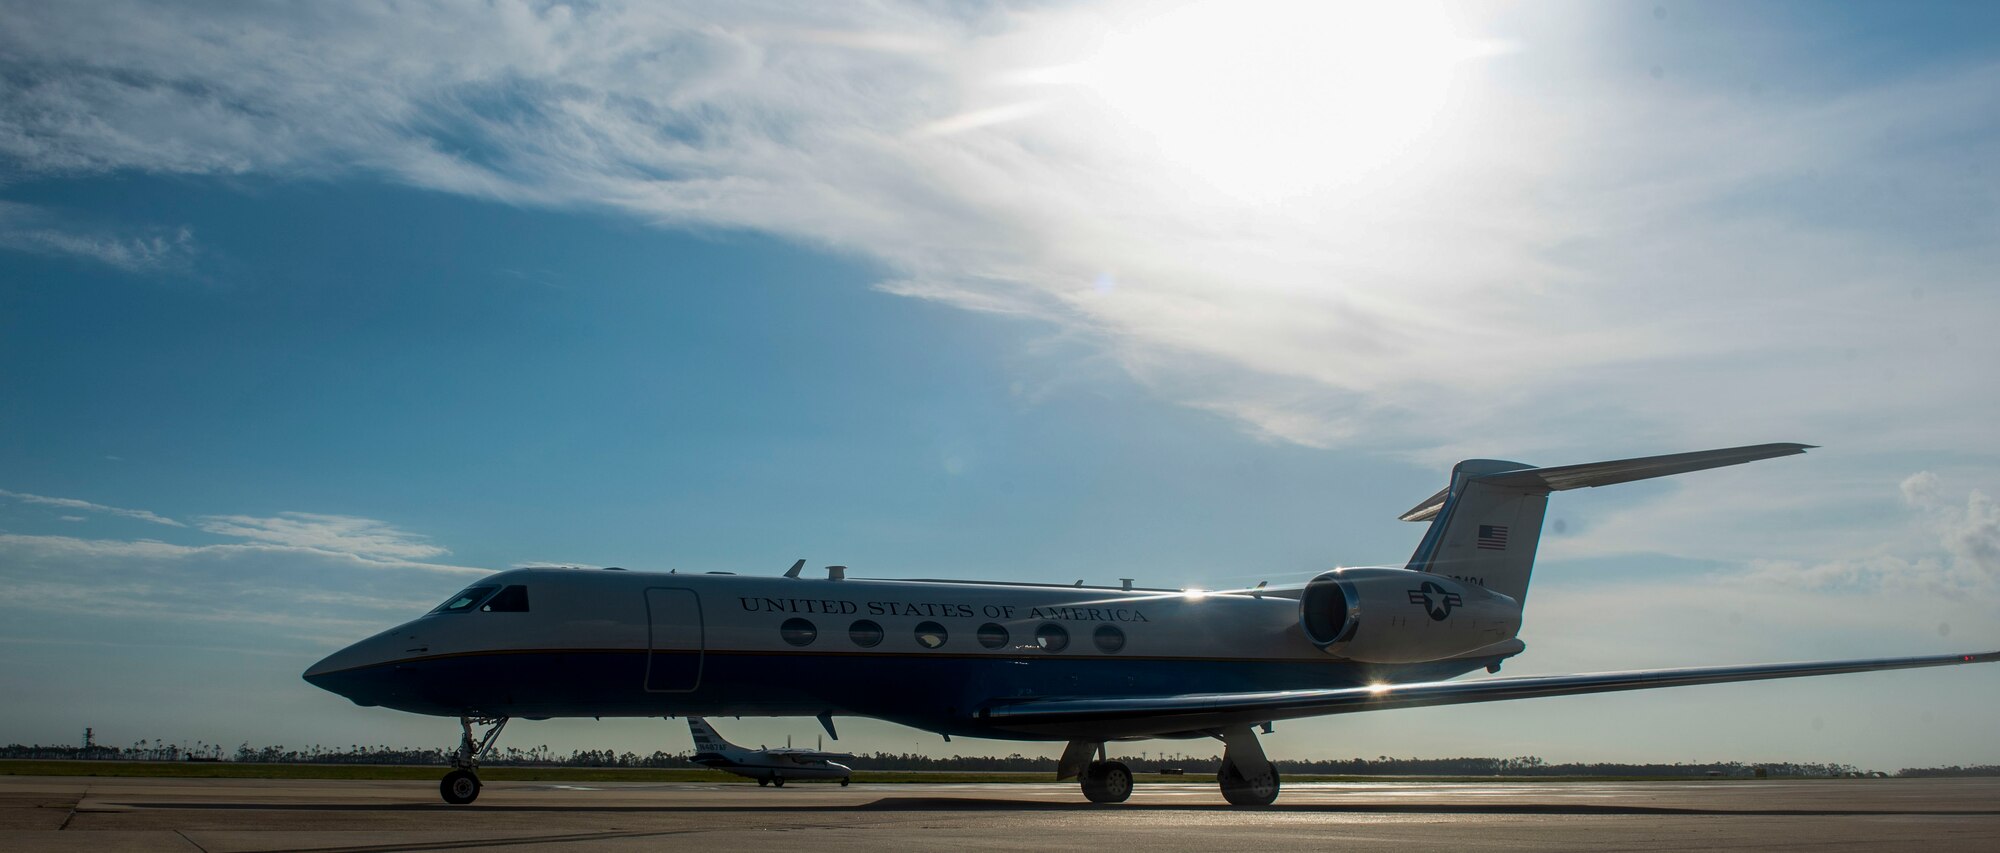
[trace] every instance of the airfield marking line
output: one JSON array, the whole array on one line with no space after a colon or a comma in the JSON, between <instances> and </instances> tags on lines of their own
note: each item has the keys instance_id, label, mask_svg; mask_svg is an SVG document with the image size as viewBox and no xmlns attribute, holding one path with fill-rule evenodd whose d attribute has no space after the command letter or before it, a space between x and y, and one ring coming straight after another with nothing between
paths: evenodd
<instances>
[{"instance_id":1,"label":"airfield marking line","mask_svg":"<svg viewBox=\"0 0 2000 853\"><path fill-rule=\"evenodd\" d=\"M469 849L549 843L570 843L656 836L682 835L712 831L706 827L701 829L636 831L494 838L431 842L419 842L343 847L288 847L259 850L254 853L400 853L404 851L423 851Z\"/></svg>"},{"instance_id":2,"label":"airfield marking line","mask_svg":"<svg viewBox=\"0 0 2000 853\"><path fill-rule=\"evenodd\" d=\"M85 799L90 795L90 783L86 783L84 789L72 803L70 809L63 822L58 826L57 831L64 831L73 820Z\"/></svg>"},{"instance_id":3,"label":"airfield marking line","mask_svg":"<svg viewBox=\"0 0 2000 853\"><path fill-rule=\"evenodd\" d=\"M553 843L575 843L606 840L687 835L715 832L725 828L705 827L665 830L647 830L481 839L340 847L292 847L261 850L254 853L402 853L409 851L455 850ZM819 826L787 826L785 831L806 830L821 830L843 828L845 824L828 824Z\"/></svg>"},{"instance_id":4,"label":"airfield marking line","mask_svg":"<svg viewBox=\"0 0 2000 853\"><path fill-rule=\"evenodd\" d=\"M177 829L173 832L201 853L208 853L207 849L187 835L185 831Z\"/></svg>"}]
</instances>

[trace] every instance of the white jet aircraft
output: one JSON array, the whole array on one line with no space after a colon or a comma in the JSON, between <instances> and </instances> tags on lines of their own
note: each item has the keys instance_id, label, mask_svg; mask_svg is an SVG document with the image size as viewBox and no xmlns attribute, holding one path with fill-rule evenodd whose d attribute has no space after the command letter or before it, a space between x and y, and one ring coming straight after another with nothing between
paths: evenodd
<instances>
[{"instance_id":1,"label":"white jet aircraft","mask_svg":"<svg viewBox=\"0 0 2000 853\"><path fill-rule=\"evenodd\" d=\"M1430 525L1405 568L1335 568L1291 589L1165 590L946 580L849 579L835 566L824 580L801 578L802 559L781 577L562 569L511 570L477 582L423 616L338 651L306 670L305 680L360 704L460 719L462 740L440 791L449 803L470 803L480 790L476 767L510 717L815 716L832 736L835 715L872 716L944 735L1065 742L1057 778L1079 778L1091 802L1122 802L1132 793L1132 772L1105 754L1105 742L1160 738L1216 738L1224 744L1220 791L1232 805L1274 802L1281 782L1256 737L1276 720L1405 708L1995 661L2000 652L1449 681L1476 670L1494 671L1526 647L1517 637L1548 495L1553 491L1600 486L1802 453L1806 444L1762 445L1550 468L1491 460L1459 462L1446 487L1401 517Z\"/></svg>"},{"instance_id":2,"label":"white jet aircraft","mask_svg":"<svg viewBox=\"0 0 2000 853\"><path fill-rule=\"evenodd\" d=\"M836 780L844 787L850 784L852 771L837 760L851 760L853 755L800 748L767 748L752 750L729 743L701 716L687 718L695 749L692 761L701 765L754 779L760 787L768 785L783 787L788 780L813 779Z\"/></svg>"}]
</instances>

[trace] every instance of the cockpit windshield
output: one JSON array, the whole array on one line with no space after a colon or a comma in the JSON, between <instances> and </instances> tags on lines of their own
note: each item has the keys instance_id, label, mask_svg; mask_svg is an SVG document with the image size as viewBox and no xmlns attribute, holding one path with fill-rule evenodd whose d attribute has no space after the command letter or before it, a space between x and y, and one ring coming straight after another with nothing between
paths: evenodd
<instances>
[{"instance_id":1,"label":"cockpit windshield","mask_svg":"<svg viewBox=\"0 0 2000 853\"><path fill-rule=\"evenodd\" d=\"M503 588L499 593L488 599L480 609L484 612L513 612L522 613L529 612L529 603L526 586L520 585L510 585Z\"/></svg>"},{"instance_id":2,"label":"cockpit windshield","mask_svg":"<svg viewBox=\"0 0 2000 853\"><path fill-rule=\"evenodd\" d=\"M430 614L464 612L472 610L497 590L498 586L474 586L461 591L433 610Z\"/></svg>"}]
</instances>

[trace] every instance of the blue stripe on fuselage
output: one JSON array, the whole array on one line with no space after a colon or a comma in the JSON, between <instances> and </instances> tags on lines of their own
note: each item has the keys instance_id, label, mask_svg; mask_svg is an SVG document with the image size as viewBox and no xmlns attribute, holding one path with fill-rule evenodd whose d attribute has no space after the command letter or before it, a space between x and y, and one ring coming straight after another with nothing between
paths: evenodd
<instances>
[{"instance_id":1,"label":"blue stripe on fuselage","mask_svg":"<svg viewBox=\"0 0 2000 853\"><path fill-rule=\"evenodd\" d=\"M440 716L576 717L589 716L808 716L822 713L879 718L942 733L1001 738L1036 738L992 729L974 716L980 709L1007 702L1044 697L1170 695L1322 688L1449 678L1483 666L1485 661L1460 660L1401 666L1383 666L1341 661L1279 661L1081 657L1000 658L773 652L705 654L700 687L688 693L659 693L644 691L647 650L547 651L476 653L405 661L315 675L307 680L359 703Z\"/></svg>"}]
</instances>

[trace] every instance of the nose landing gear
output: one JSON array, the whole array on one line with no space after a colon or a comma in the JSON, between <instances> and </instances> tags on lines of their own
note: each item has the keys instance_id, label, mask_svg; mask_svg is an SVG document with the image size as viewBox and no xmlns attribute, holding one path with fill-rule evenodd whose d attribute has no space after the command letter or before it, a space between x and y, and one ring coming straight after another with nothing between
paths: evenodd
<instances>
[{"instance_id":1,"label":"nose landing gear","mask_svg":"<svg viewBox=\"0 0 2000 853\"><path fill-rule=\"evenodd\" d=\"M440 785L441 798L447 803L455 805L469 804L478 798L482 785L477 775L478 762L492 747L508 720L506 717L461 717L461 743L452 758L453 769L442 778ZM482 737L474 739L473 725L492 725Z\"/></svg>"},{"instance_id":2,"label":"nose landing gear","mask_svg":"<svg viewBox=\"0 0 2000 853\"><path fill-rule=\"evenodd\" d=\"M476 774L470 770L458 769L445 774L440 784L440 793L445 802L456 805L469 804L477 798L482 785Z\"/></svg>"}]
</instances>

